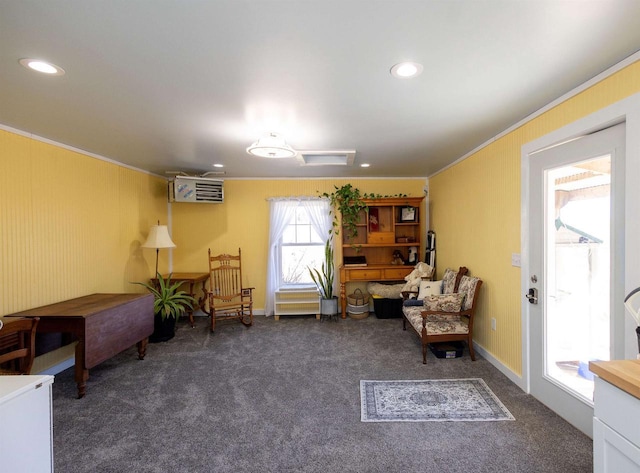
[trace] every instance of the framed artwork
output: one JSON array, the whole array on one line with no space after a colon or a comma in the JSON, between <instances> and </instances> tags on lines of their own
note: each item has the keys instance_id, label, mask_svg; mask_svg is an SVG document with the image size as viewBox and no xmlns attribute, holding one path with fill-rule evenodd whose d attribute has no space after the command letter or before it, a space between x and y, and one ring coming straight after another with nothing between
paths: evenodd
<instances>
[{"instance_id":1,"label":"framed artwork","mask_svg":"<svg viewBox=\"0 0 640 473\"><path fill-rule=\"evenodd\" d=\"M401 221L404 222L414 222L416 218L416 211L415 207L403 207L401 210Z\"/></svg>"}]
</instances>

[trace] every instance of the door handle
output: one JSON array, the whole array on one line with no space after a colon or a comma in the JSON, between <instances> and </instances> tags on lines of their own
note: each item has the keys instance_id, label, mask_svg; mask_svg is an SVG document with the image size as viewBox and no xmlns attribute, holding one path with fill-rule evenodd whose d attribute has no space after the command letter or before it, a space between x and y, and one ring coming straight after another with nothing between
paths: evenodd
<instances>
[{"instance_id":1,"label":"door handle","mask_svg":"<svg viewBox=\"0 0 640 473\"><path fill-rule=\"evenodd\" d=\"M528 292L525 296L531 304L537 304L538 302L538 292L536 288L530 288Z\"/></svg>"}]
</instances>

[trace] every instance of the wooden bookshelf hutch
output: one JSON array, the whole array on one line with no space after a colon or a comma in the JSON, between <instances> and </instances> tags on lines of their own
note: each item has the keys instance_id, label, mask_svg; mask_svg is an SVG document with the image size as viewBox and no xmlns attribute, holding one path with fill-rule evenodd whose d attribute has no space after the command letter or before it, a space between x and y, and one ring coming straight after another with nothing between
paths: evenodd
<instances>
[{"instance_id":1,"label":"wooden bookshelf hutch","mask_svg":"<svg viewBox=\"0 0 640 473\"><path fill-rule=\"evenodd\" d=\"M420 209L423 197L392 197L394 198L364 199L369 211L362 211L357 225L358 235L350 239L342 228L342 243L343 261L339 268L340 274L341 317L346 319L346 283L353 281L400 281L413 270L415 265L402 265L392 264L394 250L400 250L404 259L408 258L409 247L417 247L420 252L422 228L420 221ZM366 266L353 266L344 264L344 257L363 255L366 259Z\"/></svg>"}]
</instances>

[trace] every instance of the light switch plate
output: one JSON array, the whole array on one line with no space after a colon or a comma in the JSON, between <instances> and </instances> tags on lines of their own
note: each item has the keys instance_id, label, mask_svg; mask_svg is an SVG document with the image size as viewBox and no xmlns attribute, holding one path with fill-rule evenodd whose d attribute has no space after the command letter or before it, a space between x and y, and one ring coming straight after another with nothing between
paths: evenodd
<instances>
[{"instance_id":1,"label":"light switch plate","mask_svg":"<svg viewBox=\"0 0 640 473\"><path fill-rule=\"evenodd\" d=\"M521 255L518 253L512 253L511 260L511 262L512 266L517 267L521 267Z\"/></svg>"}]
</instances>

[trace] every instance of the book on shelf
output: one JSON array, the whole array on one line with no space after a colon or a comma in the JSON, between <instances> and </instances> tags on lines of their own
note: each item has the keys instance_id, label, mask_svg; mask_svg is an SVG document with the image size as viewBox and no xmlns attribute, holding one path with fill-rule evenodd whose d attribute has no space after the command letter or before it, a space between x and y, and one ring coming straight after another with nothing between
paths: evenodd
<instances>
[{"instance_id":1,"label":"book on shelf","mask_svg":"<svg viewBox=\"0 0 640 473\"><path fill-rule=\"evenodd\" d=\"M344 259L343 263L345 267L362 267L367 266L366 257L364 256L345 256Z\"/></svg>"}]
</instances>

